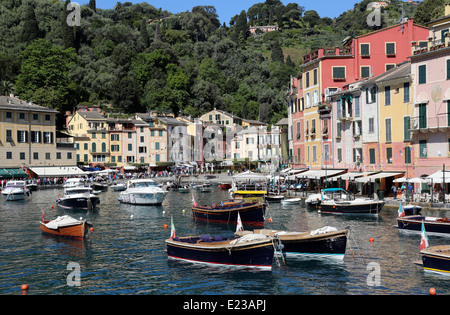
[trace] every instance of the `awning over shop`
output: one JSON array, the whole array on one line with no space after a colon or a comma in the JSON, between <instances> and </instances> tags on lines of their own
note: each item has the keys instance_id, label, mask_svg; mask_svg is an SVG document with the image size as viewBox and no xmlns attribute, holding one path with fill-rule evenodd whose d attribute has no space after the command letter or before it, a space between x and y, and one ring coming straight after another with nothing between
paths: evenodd
<instances>
[{"instance_id":1,"label":"awning over shop","mask_svg":"<svg viewBox=\"0 0 450 315\"><path fill-rule=\"evenodd\" d=\"M296 175L297 178L299 178L320 179L322 177L327 177L327 178L335 176L346 172L347 171L342 169L338 170L334 169L329 169L327 170L310 170Z\"/></svg>"},{"instance_id":2,"label":"awning over shop","mask_svg":"<svg viewBox=\"0 0 450 315\"><path fill-rule=\"evenodd\" d=\"M362 183L373 182L377 179L399 176L404 174L404 172L381 172L373 175L362 177L356 178L355 181L358 182Z\"/></svg>"},{"instance_id":3,"label":"awning over shop","mask_svg":"<svg viewBox=\"0 0 450 315\"><path fill-rule=\"evenodd\" d=\"M427 181L431 183L432 180L434 184L435 183L442 183L445 177L445 183L450 183L450 171L445 171L445 176L442 170L441 170L425 178Z\"/></svg>"},{"instance_id":4,"label":"awning over shop","mask_svg":"<svg viewBox=\"0 0 450 315\"><path fill-rule=\"evenodd\" d=\"M332 181L337 181L338 179L345 180L352 180L365 176L369 176L373 174L375 174L375 172L350 172L339 176L333 177Z\"/></svg>"},{"instance_id":5,"label":"awning over shop","mask_svg":"<svg viewBox=\"0 0 450 315\"><path fill-rule=\"evenodd\" d=\"M0 169L0 178L4 179L6 178L10 179L11 178L28 178L29 176L28 174L21 169L19 168L4 168Z\"/></svg>"},{"instance_id":6,"label":"awning over shop","mask_svg":"<svg viewBox=\"0 0 450 315\"><path fill-rule=\"evenodd\" d=\"M86 172L75 166L68 166L64 167L62 166L60 167L30 167L29 169L37 175L37 176L42 177L58 177L79 176L85 176L91 174L91 172Z\"/></svg>"},{"instance_id":7,"label":"awning over shop","mask_svg":"<svg viewBox=\"0 0 450 315\"><path fill-rule=\"evenodd\" d=\"M266 181L267 179L267 177L265 175L256 173L249 171L247 171L233 176L233 181L238 181L245 180L243 181L249 180L258 181L256 180L262 181Z\"/></svg>"}]
</instances>

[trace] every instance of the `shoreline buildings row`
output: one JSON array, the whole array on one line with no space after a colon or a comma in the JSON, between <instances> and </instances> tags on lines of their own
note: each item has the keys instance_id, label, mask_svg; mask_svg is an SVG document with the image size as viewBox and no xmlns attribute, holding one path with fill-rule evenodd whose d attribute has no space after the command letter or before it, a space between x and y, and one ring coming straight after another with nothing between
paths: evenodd
<instances>
[{"instance_id":1,"label":"shoreline buildings row","mask_svg":"<svg viewBox=\"0 0 450 315\"><path fill-rule=\"evenodd\" d=\"M389 190L395 177L426 177L450 165L450 24L450 5L445 6L445 16L430 22L426 27L416 24L408 18L396 25L353 38L349 37L344 40L342 48L321 48L303 57L303 73L291 79L290 88L287 94L289 134L289 154L291 165L295 168L324 169L342 169L359 174L378 173L368 180L379 180L376 189Z\"/></svg>"}]
</instances>

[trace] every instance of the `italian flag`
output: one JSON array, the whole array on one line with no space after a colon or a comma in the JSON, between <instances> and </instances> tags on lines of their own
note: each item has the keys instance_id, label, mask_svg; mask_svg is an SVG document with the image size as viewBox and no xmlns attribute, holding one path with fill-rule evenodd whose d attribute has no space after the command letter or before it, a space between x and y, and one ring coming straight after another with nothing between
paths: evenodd
<instances>
[{"instance_id":1,"label":"italian flag","mask_svg":"<svg viewBox=\"0 0 450 315\"><path fill-rule=\"evenodd\" d=\"M424 250L423 249L428 247L429 246L428 237L427 237L425 229L424 222L422 221L421 233L421 237L420 250Z\"/></svg>"},{"instance_id":2,"label":"italian flag","mask_svg":"<svg viewBox=\"0 0 450 315\"><path fill-rule=\"evenodd\" d=\"M402 208L401 203L400 201L399 206L398 213L398 217L404 217L405 215L405 213Z\"/></svg>"},{"instance_id":3,"label":"italian flag","mask_svg":"<svg viewBox=\"0 0 450 315\"><path fill-rule=\"evenodd\" d=\"M173 216L171 216L171 231L170 238L172 238L172 239L176 237L176 232L175 227L173 221Z\"/></svg>"}]
</instances>

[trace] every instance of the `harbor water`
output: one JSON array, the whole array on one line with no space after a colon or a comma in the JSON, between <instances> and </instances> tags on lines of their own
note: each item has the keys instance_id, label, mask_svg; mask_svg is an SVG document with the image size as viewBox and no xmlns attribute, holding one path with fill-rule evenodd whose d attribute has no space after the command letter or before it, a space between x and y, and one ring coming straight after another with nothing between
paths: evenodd
<instances>
[{"instance_id":1,"label":"harbor water","mask_svg":"<svg viewBox=\"0 0 450 315\"><path fill-rule=\"evenodd\" d=\"M63 189L51 189L34 192L28 200L11 202L0 200L0 241L1 245L0 264L0 295L21 295L21 284L29 285L28 295L60 294L101 294L208 295L248 295L331 294L335 295L428 294L430 288L435 288L438 294L450 294L450 277L426 272L413 262L421 260L419 252L420 234L400 231L395 227L397 211L385 207L378 216L368 216L320 214L315 210L295 205L284 206L278 203L269 204L266 215L272 219L270 223L266 220L264 227L269 228L296 231L312 230L327 226L350 229L345 258L341 260L321 259L274 259L273 271L264 271L207 266L168 259L164 240L169 237L172 216L177 236L206 234L232 236L236 228L234 224L219 224L193 221L191 210L193 193L199 204L210 204L229 199L228 193L213 186L213 192L205 193L195 190L189 193L169 192L161 207L122 205L117 200L119 193L110 189L100 194L101 202L97 210L76 212L59 208L55 203ZM68 214L76 218L87 218L95 228L85 240L74 240L43 235L38 227L43 211L47 220ZM429 235L430 246L448 244L450 237ZM428 215L446 216L446 213L424 213ZM74 276L77 270L79 277Z\"/></svg>"}]
</instances>

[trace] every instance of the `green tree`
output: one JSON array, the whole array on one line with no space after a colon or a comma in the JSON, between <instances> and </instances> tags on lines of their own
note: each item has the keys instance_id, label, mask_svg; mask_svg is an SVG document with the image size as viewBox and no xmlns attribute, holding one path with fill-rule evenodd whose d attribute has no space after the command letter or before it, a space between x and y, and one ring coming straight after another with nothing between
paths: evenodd
<instances>
[{"instance_id":1,"label":"green tree","mask_svg":"<svg viewBox=\"0 0 450 315\"><path fill-rule=\"evenodd\" d=\"M271 58L273 62L279 62L284 63L284 55L280 45L278 41L275 41L273 44L272 49Z\"/></svg>"},{"instance_id":2,"label":"green tree","mask_svg":"<svg viewBox=\"0 0 450 315\"><path fill-rule=\"evenodd\" d=\"M21 39L24 42L29 43L36 39L40 37L40 32L36 18L35 14L34 9L30 3L26 6L23 25Z\"/></svg>"},{"instance_id":3,"label":"green tree","mask_svg":"<svg viewBox=\"0 0 450 315\"><path fill-rule=\"evenodd\" d=\"M53 89L58 96L58 100L56 104L45 104L51 107L62 110L71 103L71 98L68 94L68 88L70 81L68 77L69 71L76 60L76 54L74 48L64 49L60 46L54 45L49 41L42 39L38 39L29 45L21 54L22 62L20 70L16 83L16 91L22 99L30 100L34 101L33 97L35 92L41 89Z\"/></svg>"}]
</instances>

